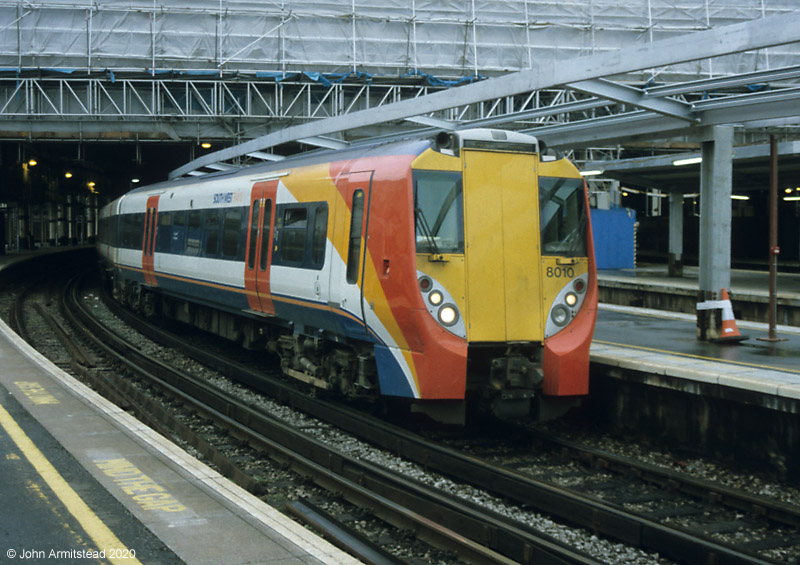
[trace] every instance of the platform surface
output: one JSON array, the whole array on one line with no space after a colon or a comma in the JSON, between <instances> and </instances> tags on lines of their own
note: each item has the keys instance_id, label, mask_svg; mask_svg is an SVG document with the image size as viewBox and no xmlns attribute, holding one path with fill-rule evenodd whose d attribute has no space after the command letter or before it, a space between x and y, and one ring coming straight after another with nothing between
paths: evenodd
<instances>
[{"instance_id":1,"label":"platform surface","mask_svg":"<svg viewBox=\"0 0 800 565\"><path fill-rule=\"evenodd\" d=\"M768 336L767 325L738 321L737 326L742 336L748 338L738 343L711 343L697 339L696 318L686 314L680 315L648 309L600 305L593 343L638 349L773 371L779 371L800 376L800 329L783 326L777 332L782 341L772 342L757 339Z\"/></svg>"},{"instance_id":2,"label":"platform surface","mask_svg":"<svg viewBox=\"0 0 800 565\"><path fill-rule=\"evenodd\" d=\"M2 507L0 526L4 562L42 562L51 558L61 563L85 563L102 551L105 563L169 563L248 564L255 563L340 564L359 562L235 485L49 362L0 321L0 460ZM0 255L0 265L25 257Z\"/></svg>"}]
</instances>

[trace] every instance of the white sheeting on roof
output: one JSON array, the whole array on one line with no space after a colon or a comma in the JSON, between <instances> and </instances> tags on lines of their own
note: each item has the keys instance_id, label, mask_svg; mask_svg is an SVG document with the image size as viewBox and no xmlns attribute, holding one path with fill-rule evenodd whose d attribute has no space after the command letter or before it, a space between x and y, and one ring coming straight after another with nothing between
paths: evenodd
<instances>
[{"instance_id":1,"label":"white sheeting on roof","mask_svg":"<svg viewBox=\"0 0 800 565\"><path fill-rule=\"evenodd\" d=\"M185 0L126 1L116 0L34 2L0 0L0 67L7 69L50 68L89 70L113 69L149 72L156 70L328 72L360 71L383 77L399 76L415 70L445 78L479 74L487 76L528 68L540 61L549 62L741 22L797 10L797 0L625 0L437 0L384 0L324 2L295 1ZM654 70L623 78L645 80L654 76L664 80L733 74L796 64L800 46L794 45Z\"/></svg>"}]
</instances>

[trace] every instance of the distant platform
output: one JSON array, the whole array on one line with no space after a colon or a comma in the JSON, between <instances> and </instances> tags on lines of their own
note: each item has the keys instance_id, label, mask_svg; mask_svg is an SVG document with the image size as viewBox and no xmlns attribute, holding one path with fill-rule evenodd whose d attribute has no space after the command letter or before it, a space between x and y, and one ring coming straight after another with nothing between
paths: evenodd
<instances>
[{"instance_id":1,"label":"distant platform","mask_svg":"<svg viewBox=\"0 0 800 565\"><path fill-rule=\"evenodd\" d=\"M668 277L667 265L645 265L632 269L608 270L598 272L600 303L639 307L691 314L695 314L699 287L699 269L695 267L684 267L682 277ZM769 302L769 275L767 271L731 270L731 286L728 290L738 320L767 322ZM777 283L777 324L800 327L800 273L779 273Z\"/></svg>"}]
</instances>

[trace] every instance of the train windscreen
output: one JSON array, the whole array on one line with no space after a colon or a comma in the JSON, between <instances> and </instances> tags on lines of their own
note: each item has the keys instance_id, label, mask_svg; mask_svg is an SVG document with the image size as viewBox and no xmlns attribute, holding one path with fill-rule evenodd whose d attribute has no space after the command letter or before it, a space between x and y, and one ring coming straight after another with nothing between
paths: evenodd
<instances>
[{"instance_id":1,"label":"train windscreen","mask_svg":"<svg viewBox=\"0 0 800 565\"><path fill-rule=\"evenodd\" d=\"M414 171L414 195L416 234L416 249L418 253L464 253L462 178L460 173L445 171Z\"/></svg>"},{"instance_id":2,"label":"train windscreen","mask_svg":"<svg viewBox=\"0 0 800 565\"><path fill-rule=\"evenodd\" d=\"M539 177L539 192L542 252L545 255L552 255L576 257L586 256L586 218L584 184L582 179L545 177Z\"/></svg>"}]
</instances>

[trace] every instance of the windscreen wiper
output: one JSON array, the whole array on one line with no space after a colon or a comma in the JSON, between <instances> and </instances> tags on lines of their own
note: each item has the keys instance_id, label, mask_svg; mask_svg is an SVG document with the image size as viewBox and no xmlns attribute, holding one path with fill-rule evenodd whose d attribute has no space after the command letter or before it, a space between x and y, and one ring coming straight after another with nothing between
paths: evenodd
<instances>
[{"instance_id":1,"label":"windscreen wiper","mask_svg":"<svg viewBox=\"0 0 800 565\"><path fill-rule=\"evenodd\" d=\"M430 261L444 261L444 259L439 251L439 250L423 212L420 208L415 208L415 216L419 230L426 239L431 256L429 258Z\"/></svg>"}]
</instances>

